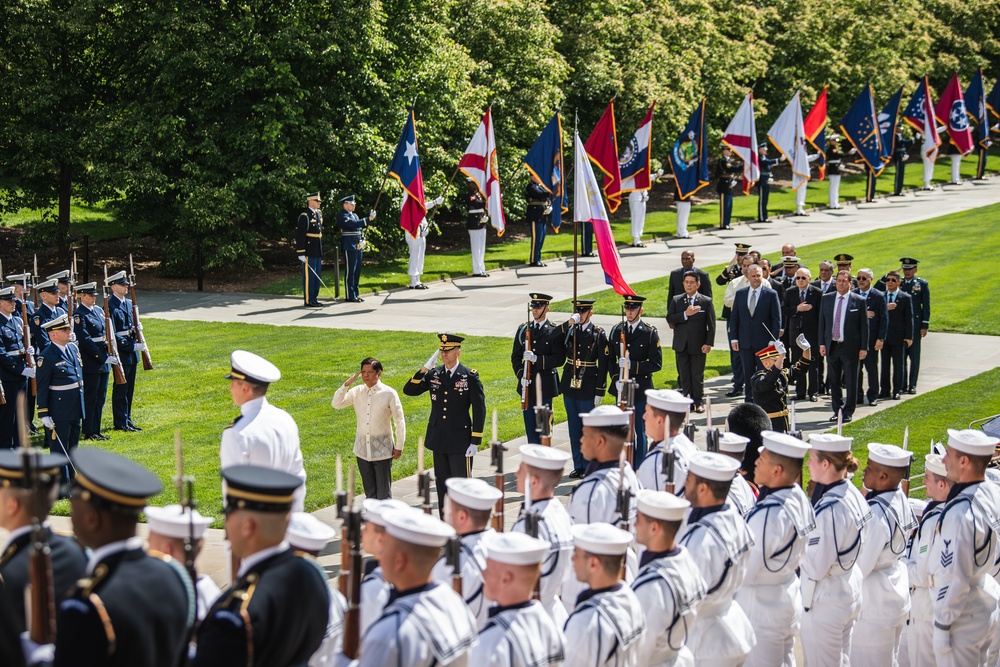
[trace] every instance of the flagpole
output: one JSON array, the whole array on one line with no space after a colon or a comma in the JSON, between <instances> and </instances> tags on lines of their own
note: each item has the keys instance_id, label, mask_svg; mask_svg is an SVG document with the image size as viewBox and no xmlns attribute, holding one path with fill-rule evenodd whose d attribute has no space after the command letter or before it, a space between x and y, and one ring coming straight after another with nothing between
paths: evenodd
<instances>
[{"instance_id":1,"label":"flagpole","mask_svg":"<svg viewBox=\"0 0 1000 667\"><path fill-rule=\"evenodd\" d=\"M574 212L573 277L573 312L576 313L576 308L578 296L578 246L580 230L580 223L576 220L575 209ZM578 359L577 344L578 339L577 334L579 326L573 326L573 346L574 374L573 379L578 380L577 374L579 367L577 363ZM576 157L575 153L578 140L578 109L575 113L574 130L574 164L575 166ZM565 176L564 177L564 193L568 187ZM574 209L577 203L574 196ZM561 207L562 202L560 201L556 204Z\"/></svg>"},{"instance_id":2,"label":"flagpole","mask_svg":"<svg viewBox=\"0 0 1000 667\"><path fill-rule=\"evenodd\" d=\"M371 210L376 210L384 190L384 187L389 175L387 170L383 177L375 202L373 205ZM416 125L414 109L415 110L416 95L414 97L410 109L410 113L414 115L414 135L416 135Z\"/></svg>"}]
</instances>

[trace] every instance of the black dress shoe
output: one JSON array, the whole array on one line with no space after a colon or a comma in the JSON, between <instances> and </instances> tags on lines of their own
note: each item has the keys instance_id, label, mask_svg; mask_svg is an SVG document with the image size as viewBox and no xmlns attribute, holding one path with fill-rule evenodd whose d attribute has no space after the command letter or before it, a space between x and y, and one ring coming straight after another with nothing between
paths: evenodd
<instances>
[{"instance_id":1,"label":"black dress shoe","mask_svg":"<svg viewBox=\"0 0 1000 667\"><path fill-rule=\"evenodd\" d=\"M634 243L633 242L632 247L637 248L644 248L647 246L646 245L640 242L641 243Z\"/></svg>"},{"instance_id":2,"label":"black dress shoe","mask_svg":"<svg viewBox=\"0 0 1000 667\"><path fill-rule=\"evenodd\" d=\"M744 394L744 388L735 388L730 391L725 393L725 397L736 397Z\"/></svg>"},{"instance_id":3,"label":"black dress shoe","mask_svg":"<svg viewBox=\"0 0 1000 667\"><path fill-rule=\"evenodd\" d=\"M100 439L94 434L86 434L84 435L83 436L83 440L90 441L95 441Z\"/></svg>"},{"instance_id":4,"label":"black dress shoe","mask_svg":"<svg viewBox=\"0 0 1000 667\"><path fill-rule=\"evenodd\" d=\"M901 399L901 395L900 392L896 392L892 394L892 400L899 400Z\"/></svg>"},{"instance_id":5,"label":"black dress shoe","mask_svg":"<svg viewBox=\"0 0 1000 667\"><path fill-rule=\"evenodd\" d=\"M355 298L351 299L350 298L346 301L353 303L359 303L363 302L363 299L359 298Z\"/></svg>"},{"instance_id":6,"label":"black dress shoe","mask_svg":"<svg viewBox=\"0 0 1000 667\"><path fill-rule=\"evenodd\" d=\"M134 424L128 424L125 429L131 432L139 432L143 431L143 429Z\"/></svg>"},{"instance_id":7,"label":"black dress shoe","mask_svg":"<svg viewBox=\"0 0 1000 667\"><path fill-rule=\"evenodd\" d=\"M129 427L125 426L114 426L113 429L114 431L131 432Z\"/></svg>"},{"instance_id":8,"label":"black dress shoe","mask_svg":"<svg viewBox=\"0 0 1000 667\"><path fill-rule=\"evenodd\" d=\"M97 440L102 441L106 441L110 440L110 438L102 433L95 433L97 434L92 434L94 439Z\"/></svg>"},{"instance_id":9,"label":"black dress shoe","mask_svg":"<svg viewBox=\"0 0 1000 667\"><path fill-rule=\"evenodd\" d=\"M911 386L910 386L903 391L903 393L910 395L915 395L916 393L915 387Z\"/></svg>"},{"instance_id":10,"label":"black dress shoe","mask_svg":"<svg viewBox=\"0 0 1000 667\"><path fill-rule=\"evenodd\" d=\"M590 253L584 253L580 256L585 257L597 257L597 254L593 252L588 252Z\"/></svg>"},{"instance_id":11,"label":"black dress shoe","mask_svg":"<svg viewBox=\"0 0 1000 667\"><path fill-rule=\"evenodd\" d=\"M533 262L528 266L542 268L546 266L544 263L540 262Z\"/></svg>"},{"instance_id":12,"label":"black dress shoe","mask_svg":"<svg viewBox=\"0 0 1000 667\"><path fill-rule=\"evenodd\" d=\"M853 421L853 417L851 416L844 416L842 422L844 423L848 423Z\"/></svg>"},{"instance_id":13,"label":"black dress shoe","mask_svg":"<svg viewBox=\"0 0 1000 667\"><path fill-rule=\"evenodd\" d=\"M810 394L807 399L811 402L818 402L818 396L815 394Z\"/></svg>"},{"instance_id":14,"label":"black dress shoe","mask_svg":"<svg viewBox=\"0 0 1000 667\"><path fill-rule=\"evenodd\" d=\"M876 398L885 400L890 398L890 394L886 393L880 393Z\"/></svg>"},{"instance_id":15,"label":"black dress shoe","mask_svg":"<svg viewBox=\"0 0 1000 667\"><path fill-rule=\"evenodd\" d=\"M879 403L879 399L875 398L876 399L872 399L869 403L870 406L877 406Z\"/></svg>"},{"instance_id":16,"label":"black dress shoe","mask_svg":"<svg viewBox=\"0 0 1000 667\"><path fill-rule=\"evenodd\" d=\"M692 408L692 411L696 413L704 413L705 409L703 405L699 404L695 404Z\"/></svg>"},{"instance_id":17,"label":"black dress shoe","mask_svg":"<svg viewBox=\"0 0 1000 667\"><path fill-rule=\"evenodd\" d=\"M585 477L585 469L575 469L569 473L568 477L572 479L581 479Z\"/></svg>"},{"instance_id":18,"label":"black dress shoe","mask_svg":"<svg viewBox=\"0 0 1000 667\"><path fill-rule=\"evenodd\" d=\"M472 277L487 278L489 277L488 274L484 273L480 273L482 274L472 274Z\"/></svg>"}]
</instances>

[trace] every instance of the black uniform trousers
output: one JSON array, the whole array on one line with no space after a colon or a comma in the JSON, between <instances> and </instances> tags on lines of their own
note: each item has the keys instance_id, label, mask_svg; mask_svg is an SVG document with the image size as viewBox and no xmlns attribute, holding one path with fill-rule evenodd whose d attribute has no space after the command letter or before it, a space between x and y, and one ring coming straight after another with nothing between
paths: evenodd
<instances>
[{"instance_id":1,"label":"black uniform trousers","mask_svg":"<svg viewBox=\"0 0 1000 667\"><path fill-rule=\"evenodd\" d=\"M119 429L134 425L131 416L131 410L133 402L137 364L130 364L122 363L121 367L126 379L126 384L114 384L112 392L113 428Z\"/></svg>"},{"instance_id":2,"label":"black uniform trousers","mask_svg":"<svg viewBox=\"0 0 1000 667\"><path fill-rule=\"evenodd\" d=\"M766 176L762 176L758 183L758 191L759 195L758 200L758 208L757 221L762 222L768 220L768 203L770 190L771 188Z\"/></svg>"},{"instance_id":3,"label":"black uniform trousers","mask_svg":"<svg viewBox=\"0 0 1000 667\"><path fill-rule=\"evenodd\" d=\"M905 162L901 161L895 161L895 172L894 193L895 197L900 195L904 186Z\"/></svg>"},{"instance_id":4,"label":"black uniform trousers","mask_svg":"<svg viewBox=\"0 0 1000 667\"><path fill-rule=\"evenodd\" d=\"M916 387L919 373L921 344L922 339L920 333L919 327L915 327L915 330L912 344L905 349L904 358L903 374L908 378L908 387L915 389Z\"/></svg>"},{"instance_id":5,"label":"black uniform trousers","mask_svg":"<svg viewBox=\"0 0 1000 667\"><path fill-rule=\"evenodd\" d=\"M103 409L106 401L107 388L109 377L109 372L104 372L84 375L84 406L85 412L82 427L82 434L87 435L100 434Z\"/></svg>"},{"instance_id":6,"label":"black uniform trousers","mask_svg":"<svg viewBox=\"0 0 1000 667\"><path fill-rule=\"evenodd\" d=\"M903 383L903 360L906 348L905 343L897 344L890 344L886 342L881 351L881 387L883 395L888 395L891 381L891 390L893 394L901 393L906 387Z\"/></svg>"},{"instance_id":7,"label":"black uniform trousers","mask_svg":"<svg viewBox=\"0 0 1000 667\"><path fill-rule=\"evenodd\" d=\"M473 458L467 457L462 453L457 454L434 452L433 457L436 491L437 490L439 514L442 519L444 518L444 504L447 491L446 483L447 479L455 477L469 477Z\"/></svg>"},{"instance_id":8,"label":"black uniform trousers","mask_svg":"<svg viewBox=\"0 0 1000 667\"><path fill-rule=\"evenodd\" d=\"M0 449L13 449L20 446L17 433L17 398L19 394L25 392L27 388L27 379L21 376L20 380L8 379L5 373L5 379L1 382L6 400L6 404L0 406Z\"/></svg>"}]
</instances>

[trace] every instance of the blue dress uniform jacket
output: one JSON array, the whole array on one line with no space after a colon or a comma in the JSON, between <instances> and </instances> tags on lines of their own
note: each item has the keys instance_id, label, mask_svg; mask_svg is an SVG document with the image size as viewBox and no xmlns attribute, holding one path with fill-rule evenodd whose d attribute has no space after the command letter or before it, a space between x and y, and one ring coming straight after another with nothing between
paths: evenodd
<instances>
[{"instance_id":1,"label":"blue dress uniform jacket","mask_svg":"<svg viewBox=\"0 0 1000 667\"><path fill-rule=\"evenodd\" d=\"M21 321L12 317L8 318L0 313L0 379L7 404L0 406L0 449L10 449L17 446L16 424L17 420L17 395L25 391L27 386L27 379L21 374L25 367L24 360L24 345Z\"/></svg>"},{"instance_id":2,"label":"blue dress uniform jacket","mask_svg":"<svg viewBox=\"0 0 1000 667\"><path fill-rule=\"evenodd\" d=\"M18 632L26 631L25 602L25 590L29 582L29 562L31 538L31 530L27 529L14 537L9 543L0 558L0 575L3 581L0 594L6 596L15 612ZM55 535L46 526L47 539L51 554L55 598L57 605L69 595L77 581L84 575L87 563L87 559L83 547L71 537Z\"/></svg>"},{"instance_id":3,"label":"blue dress uniform jacket","mask_svg":"<svg viewBox=\"0 0 1000 667\"><path fill-rule=\"evenodd\" d=\"M330 612L330 600L325 576L314 561L299 556L288 548L249 568L230 590L216 601L201 624L197 634L197 653L191 665L195 667L215 667L221 665L242 665L265 666L304 665L320 646L325 636Z\"/></svg>"},{"instance_id":4,"label":"blue dress uniform jacket","mask_svg":"<svg viewBox=\"0 0 1000 667\"><path fill-rule=\"evenodd\" d=\"M187 652L189 632L194 619L194 590L189 578L180 565L145 553L138 544L132 549L131 544L123 550L113 553L97 564L89 577L80 580L72 594L59 605L57 620L59 630L56 641L55 667L98 667L176 667Z\"/></svg>"},{"instance_id":5,"label":"blue dress uniform jacket","mask_svg":"<svg viewBox=\"0 0 1000 667\"><path fill-rule=\"evenodd\" d=\"M903 279L900 284L900 289L910 295L912 300L912 308L914 320L915 338L920 329L929 329L930 309L930 291L927 281L919 277L915 277L911 280Z\"/></svg>"},{"instance_id":6,"label":"blue dress uniform jacket","mask_svg":"<svg viewBox=\"0 0 1000 667\"><path fill-rule=\"evenodd\" d=\"M637 323L634 333L629 331L626 323L625 339L630 361L629 376L637 381L636 400L646 401L644 395L645 390L654 388L652 375L662 369L662 354L660 341L657 329L641 320ZM621 340L622 326L619 322L611 330L608 336L610 354L608 368L611 378L609 390L612 395L617 396L618 391L615 383L620 380L619 360L621 355ZM637 414L637 422L642 418Z\"/></svg>"},{"instance_id":7,"label":"blue dress uniform jacket","mask_svg":"<svg viewBox=\"0 0 1000 667\"><path fill-rule=\"evenodd\" d=\"M76 344L68 343L64 349L53 343L47 347L39 357L36 375L38 413L40 417L50 416L57 424L61 422L79 422L84 414L82 362ZM70 446L64 439L64 445ZM69 387L64 390L59 387Z\"/></svg>"},{"instance_id":8,"label":"blue dress uniform jacket","mask_svg":"<svg viewBox=\"0 0 1000 667\"><path fill-rule=\"evenodd\" d=\"M322 212L307 208L299 214L297 221L296 254L308 257L322 257Z\"/></svg>"},{"instance_id":9,"label":"blue dress uniform jacket","mask_svg":"<svg viewBox=\"0 0 1000 667\"><path fill-rule=\"evenodd\" d=\"M125 384L114 384L112 391L113 423L115 428L121 429L133 425L131 414L134 394L137 362L139 355L134 349L136 343L135 326L132 316L132 302L128 299L120 299L112 294L108 301L108 315L112 321L121 367L126 380Z\"/></svg>"},{"instance_id":10,"label":"blue dress uniform jacket","mask_svg":"<svg viewBox=\"0 0 1000 667\"><path fill-rule=\"evenodd\" d=\"M35 311L29 322L31 333L33 346L36 351L36 357L40 357L41 352L49 344L50 340L47 332L42 327L43 324L67 312L58 306L53 308L41 302Z\"/></svg>"},{"instance_id":11,"label":"blue dress uniform jacket","mask_svg":"<svg viewBox=\"0 0 1000 667\"><path fill-rule=\"evenodd\" d=\"M338 216L337 226L341 233L341 250L345 255L346 287L345 291L348 300L355 301L359 299L359 283L363 257L364 241L364 230L367 226L367 219L360 218L352 211L342 210Z\"/></svg>"},{"instance_id":12,"label":"blue dress uniform jacket","mask_svg":"<svg viewBox=\"0 0 1000 667\"><path fill-rule=\"evenodd\" d=\"M417 372L403 388L404 394L410 396L418 396L426 392L431 393L431 409L425 439L426 448L437 453L464 454L470 444L481 445L486 413L484 389L477 371L459 363L451 374L442 364L425 373Z\"/></svg>"},{"instance_id":13,"label":"blue dress uniform jacket","mask_svg":"<svg viewBox=\"0 0 1000 667\"><path fill-rule=\"evenodd\" d=\"M591 322L586 328L566 322L559 327L565 350L565 364L563 368L560 385L561 392L578 398L592 399L596 396L604 396L607 389L607 368L610 351L608 338L603 329Z\"/></svg>"},{"instance_id":14,"label":"blue dress uniform jacket","mask_svg":"<svg viewBox=\"0 0 1000 667\"><path fill-rule=\"evenodd\" d=\"M85 375L110 372L110 366L107 362L108 357L106 341L106 332L105 317L102 309L95 305L92 309L81 304L74 310L74 329L83 365L83 371Z\"/></svg>"},{"instance_id":15,"label":"blue dress uniform jacket","mask_svg":"<svg viewBox=\"0 0 1000 667\"><path fill-rule=\"evenodd\" d=\"M535 402L537 376L541 375L543 402L551 405L552 398L560 394L557 370L566 362L566 352L562 329L554 325L549 319L540 326L531 323L531 351L537 356L537 360L531 364L531 373L529 389L532 406ZM512 367L518 380L515 390L520 396L522 388L520 382L524 370L523 355L526 349L526 335L529 325L526 323L519 326L514 338L511 356Z\"/></svg>"}]
</instances>

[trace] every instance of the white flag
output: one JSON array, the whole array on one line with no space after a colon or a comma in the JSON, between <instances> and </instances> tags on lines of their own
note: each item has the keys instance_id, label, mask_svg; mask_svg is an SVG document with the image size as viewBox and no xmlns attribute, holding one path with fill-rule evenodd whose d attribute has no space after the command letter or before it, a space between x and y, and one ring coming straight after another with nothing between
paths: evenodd
<instances>
[{"instance_id":1,"label":"white flag","mask_svg":"<svg viewBox=\"0 0 1000 667\"><path fill-rule=\"evenodd\" d=\"M481 194L486 200L487 212L490 216L491 224L497 231L498 235L503 235L506 223L503 208L499 179L496 146L491 109L487 109L486 113L459 163L459 167L467 176L475 181Z\"/></svg>"},{"instance_id":2,"label":"white flag","mask_svg":"<svg viewBox=\"0 0 1000 667\"><path fill-rule=\"evenodd\" d=\"M752 93L748 93L740 107L724 133L722 141L732 149L743 162L743 168L742 189L744 194L749 194L752 187L760 178L760 171L758 158L757 139L753 109Z\"/></svg>"},{"instance_id":3,"label":"white flag","mask_svg":"<svg viewBox=\"0 0 1000 667\"><path fill-rule=\"evenodd\" d=\"M806 148L802 113L800 99L800 93L797 92L790 101L772 126L768 133L768 137L780 153L785 156L792 169L792 190L797 190L810 180L810 173L808 155Z\"/></svg>"}]
</instances>

